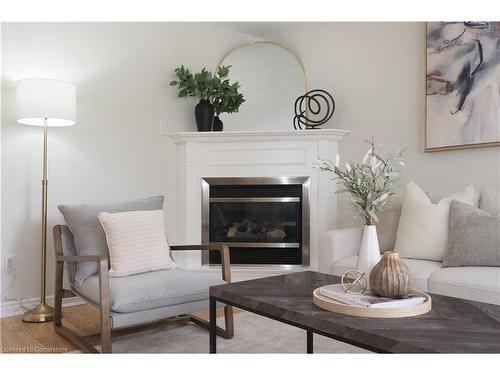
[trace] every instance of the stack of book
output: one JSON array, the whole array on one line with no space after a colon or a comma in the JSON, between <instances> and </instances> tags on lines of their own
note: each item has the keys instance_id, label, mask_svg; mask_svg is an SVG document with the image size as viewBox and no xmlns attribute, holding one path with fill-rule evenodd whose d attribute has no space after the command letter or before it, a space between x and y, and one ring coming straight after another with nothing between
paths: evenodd
<instances>
[{"instance_id":1,"label":"stack of book","mask_svg":"<svg viewBox=\"0 0 500 375\"><path fill-rule=\"evenodd\" d=\"M423 303L426 299L424 297L413 294L411 294L404 298L391 298L378 296L369 291L366 291L361 294L353 294L346 292L342 284L332 284L320 288L319 293L321 295L345 304L370 308L399 308L417 305Z\"/></svg>"}]
</instances>

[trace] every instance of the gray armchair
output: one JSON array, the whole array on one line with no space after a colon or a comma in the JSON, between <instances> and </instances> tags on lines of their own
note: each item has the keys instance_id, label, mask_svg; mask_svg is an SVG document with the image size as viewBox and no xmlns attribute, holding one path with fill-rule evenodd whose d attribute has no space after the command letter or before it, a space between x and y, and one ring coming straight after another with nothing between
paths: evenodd
<instances>
[{"instance_id":1,"label":"gray armchair","mask_svg":"<svg viewBox=\"0 0 500 375\"><path fill-rule=\"evenodd\" d=\"M73 343L82 351L94 353L98 352L92 344L93 340L100 337L101 353L112 353L112 336L119 335L164 322L173 317L186 316L194 322L208 329L209 321L188 315L198 311L207 310L209 298L208 291L210 286L231 282L229 254L228 246L210 245L197 245L171 246L172 251L198 250L205 251L213 250L221 253L222 279L206 275L202 273L178 268L170 270L157 271L117 278L108 278L108 260L106 256L78 256L71 231L64 225L56 225L53 230L56 260L55 306L54 325L55 331ZM62 299L75 294L100 311L100 332L92 335L81 336L62 324ZM81 283L75 282L76 266L80 262L94 262L98 264L98 272ZM233 311L231 306L224 306L225 328L217 327L217 334L227 340L234 336ZM72 290L63 289L63 276L65 263Z\"/></svg>"}]
</instances>

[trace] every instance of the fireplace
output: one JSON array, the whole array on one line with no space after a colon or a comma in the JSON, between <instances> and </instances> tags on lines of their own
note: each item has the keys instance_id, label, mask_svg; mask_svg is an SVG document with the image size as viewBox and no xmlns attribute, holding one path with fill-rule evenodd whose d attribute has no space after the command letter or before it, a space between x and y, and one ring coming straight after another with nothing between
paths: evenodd
<instances>
[{"instance_id":1,"label":"fireplace","mask_svg":"<svg viewBox=\"0 0 500 375\"><path fill-rule=\"evenodd\" d=\"M192 244L210 241L208 228L209 216L209 185L260 185L264 182L279 185L284 184L303 185L301 207L302 222L300 248L302 255L302 265L293 265L237 266L232 268L233 279L238 281L281 274L285 272L305 270L309 268L329 272L331 252L320 248L320 233L337 227L337 195L332 192L331 176L311 167L318 159L333 160L339 151L339 143L348 132L337 129L317 129L313 131L262 131L186 132L173 134L171 138L178 146L178 195L177 218L171 227L173 231L171 240L180 243ZM218 266L210 267L206 252L192 251L174 253L176 262L182 267L192 269L202 268L204 272L218 276ZM236 246L247 246L247 252L260 249L246 245L230 244L234 255L240 248ZM273 180L254 179L254 177L273 177L275 176L303 176L287 179L277 178ZM236 176L246 179L221 181L217 178ZM281 248L266 246L267 253ZM202 195L202 180L205 190ZM270 246L291 246L273 244Z\"/></svg>"},{"instance_id":2,"label":"fireplace","mask_svg":"<svg viewBox=\"0 0 500 375\"><path fill-rule=\"evenodd\" d=\"M231 263L238 265L309 265L309 177L263 177L259 178L236 177L232 178L202 178L202 235L203 243L227 244L230 248ZM205 252L202 258L202 264L220 264L220 256L218 252Z\"/></svg>"}]
</instances>

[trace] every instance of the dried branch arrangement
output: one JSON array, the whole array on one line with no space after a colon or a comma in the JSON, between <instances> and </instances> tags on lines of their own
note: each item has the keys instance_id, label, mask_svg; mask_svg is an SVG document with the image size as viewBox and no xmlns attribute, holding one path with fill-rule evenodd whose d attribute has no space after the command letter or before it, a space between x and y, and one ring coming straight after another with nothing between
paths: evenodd
<instances>
[{"instance_id":1,"label":"dried branch arrangement","mask_svg":"<svg viewBox=\"0 0 500 375\"><path fill-rule=\"evenodd\" d=\"M344 170L339 169L340 161L340 157L337 153L335 163L328 160L318 160L316 167L323 171L327 171L332 172L335 176L336 184L341 187L335 193L350 193L352 202L356 205L359 215L365 225L375 225L378 221L378 212L384 207L388 200L393 194L397 179L401 173L396 166L405 166L405 161L403 157L404 149L388 154L384 157L376 152L374 140L366 141L370 146L360 163L347 162Z\"/></svg>"}]
</instances>

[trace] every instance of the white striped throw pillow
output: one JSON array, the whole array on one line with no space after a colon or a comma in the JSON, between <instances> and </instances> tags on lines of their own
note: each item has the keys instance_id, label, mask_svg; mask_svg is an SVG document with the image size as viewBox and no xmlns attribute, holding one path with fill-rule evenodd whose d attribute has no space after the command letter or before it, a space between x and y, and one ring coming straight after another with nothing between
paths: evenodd
<instances>
[{"instance_id":1,"label":"white striped throw pillow","mask_svg":"<svg viewBox=\"0 0 500 375\"><path fill-rule=\"evenodd\" d=\"M106 235L106 239L109 250L110 260L109 276L118 277L158 270L175 268L175 264L170 255L170 249L166 239L163 210L153 210L151 211L133 211L114 213L100 213L98 217Z\"/></svg>"}]
</instances>

